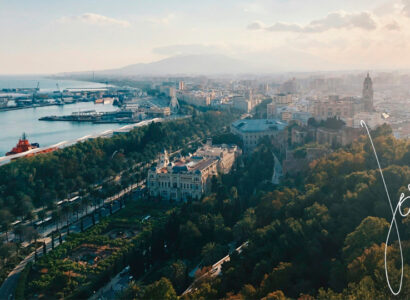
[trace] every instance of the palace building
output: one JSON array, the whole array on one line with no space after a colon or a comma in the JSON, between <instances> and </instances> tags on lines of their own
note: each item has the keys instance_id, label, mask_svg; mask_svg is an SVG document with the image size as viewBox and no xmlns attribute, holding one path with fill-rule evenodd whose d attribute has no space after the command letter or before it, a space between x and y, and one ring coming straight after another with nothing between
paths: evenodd
<instances>
[{"instance_id":1,"label":"palace building","mask_svg":"<svg viewBox=\"0 0 410 300\"><path fill-rule=\"evenodd\" d=\"M151 168L148 172L147 186L149 190L150 196L159 197L166 200L183 201L190 199L199 199L203 195L209 192L211 185L211 177L220 173L228 173L231 169L237 157L241 154L241 150L235 145L227 145L213 146L208 141L207 144L200 148L192 155L177 159L171 162L166 151L161 154L157 166Z\"/></svg>"}]
</instances>

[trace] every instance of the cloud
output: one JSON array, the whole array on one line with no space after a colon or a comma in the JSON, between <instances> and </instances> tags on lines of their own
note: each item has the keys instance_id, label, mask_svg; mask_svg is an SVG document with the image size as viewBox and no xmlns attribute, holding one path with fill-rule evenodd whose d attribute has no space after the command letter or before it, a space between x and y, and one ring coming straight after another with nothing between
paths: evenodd
<instances>
[{"instance_id":1,"label":"cloud","mask_svg":"<svg viewBox=\"0 0 410 300\"><path fill-rule=\"evenodd\" d=\"M149 22L156 24L163 24L167 25L168 24L173 20L176 18L175 14L171 13L163 17L150 17L146 19Z\"/></svg>"},{"instance_id":2,"label":"cloud","mask_svg":"<svg viewBox=\"0 0 410 300\"><path fill-rule=\"evenodd\" d=\"M403 10L404 15L408 17L410 17L410 0L403 0L402 2L404 6L402 12Z\"/></svg>"},{"instance_id":3,"label":"cloud","mask_svg":"<svg viewBox=\"0 0 410 300\"><path fill-rule=\"evenodd\" d=\"M285 32L289 31L294 32L300 32L304 31L303 27L300 26L296 24L290 24L279 22L278 22L273 25L266 28L266 30L271 31L281 31Z\"/></svg>"},{"instance_id":4,"label":"cloud","mask_svg":"<svg viewBox=\"0 0 410 300\"><path fill-rule=\"evenodd\" d=\"M261 22L259 21L255 21L251 23L247 26L247 29L252 30L258 30L263 28L264 26L265 25Z\"/></svg>"},{"instance_id":5,"label":"cloud","mask_svg":"<svg viewBox=\"0 0 410 300\"><path fill-rule=\"evenodd\" d=\"M81 22L96 25L111 25L123 27L128 27L131 25L128 21L116 19L101 15L93 13L84 13L84 14L77 16L72 16L64 17L60 19L60 22L66 23L71 22Z\"/></svg>"},{"instance_id":6,"label":"cloud","mask_svg":"<svg viewBox=\"0 0 410 300\"><path fill-rule=\"evenodd\" d=\"M278 22L270 26L264 26L262 22L256 21L248 25L247 29L254 30L264 29L268 31L291 32L320 33L332 29L353 28L357 28L370 31L377 28L377 24L373 15L368 12L349 13L341 11L342 12L334 12L329 14L324 18L311 21L310 23L304 26L298 24Z\"/></svg>"},{"instance_id":7,"label":"cloud","mask_svg":"<svg viewBox=\"0 0 410 300\"><path fill-rule=\"evenodd\" d=\"M395 21L391 21L393 22L386 24L384 28L388 30L393 31L400 30L401 28L399 24Z\"/></svg>"}]
</instances>

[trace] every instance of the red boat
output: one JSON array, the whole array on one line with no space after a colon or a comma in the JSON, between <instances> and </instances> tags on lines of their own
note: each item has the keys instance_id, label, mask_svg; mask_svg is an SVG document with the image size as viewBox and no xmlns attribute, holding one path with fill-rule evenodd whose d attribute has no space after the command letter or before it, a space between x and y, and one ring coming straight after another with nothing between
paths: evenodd
<instances>
[{"instance_id":1,"label":"red boat","mask_svg":"<svg viewBox=\"0 0 410 300\"><path fill-rule=\"evenodd\" d=\"M26 152L33 149L39 148L39 144L37 143L30 144L26 137L26 135L27 134L23 133L22 137L19 141L16 147L14 147L11 151L6 153L6 156L17 154L21 153Z\"/></svg>"}]
</instances>

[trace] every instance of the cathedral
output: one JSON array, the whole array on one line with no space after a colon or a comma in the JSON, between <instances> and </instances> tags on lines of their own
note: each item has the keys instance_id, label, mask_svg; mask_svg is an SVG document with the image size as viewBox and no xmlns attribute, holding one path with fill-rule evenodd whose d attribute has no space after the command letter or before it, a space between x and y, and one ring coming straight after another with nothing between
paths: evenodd
<instances>
[{"instance_id":1,"label":"cathedral","mask_svg":"<svg viewBox=\"0 0 410 300\"><path fill-rule=\"evenodd\" d=\"M367 76L364 81L363 86L362 98L364 106L364 111L368 112L372 112L374 111L373 102L373 94L374 94L373 90L372 81L368 72Z\"/></svg>"}]
</instances>

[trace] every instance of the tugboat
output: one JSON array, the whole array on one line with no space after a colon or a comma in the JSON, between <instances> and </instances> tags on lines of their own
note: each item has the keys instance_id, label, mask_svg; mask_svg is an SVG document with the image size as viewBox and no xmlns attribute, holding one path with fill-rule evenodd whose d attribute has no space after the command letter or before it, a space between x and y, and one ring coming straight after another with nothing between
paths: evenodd
<instances>
[{"instance_id":1,"label":"tugboat","mask_svg":"<svg viewBox=\"0 0 410 300\"><path fill-rule=\"evenodd\" d=\"M24 132L16 147L14 147L11 151L6 153L6 156L17 154L21 153L26 152L33 149L39 148L39 144L38 143L34 143L30 144L29 141L28 141L25 133Z\"/></svg>"}]
</instances>

